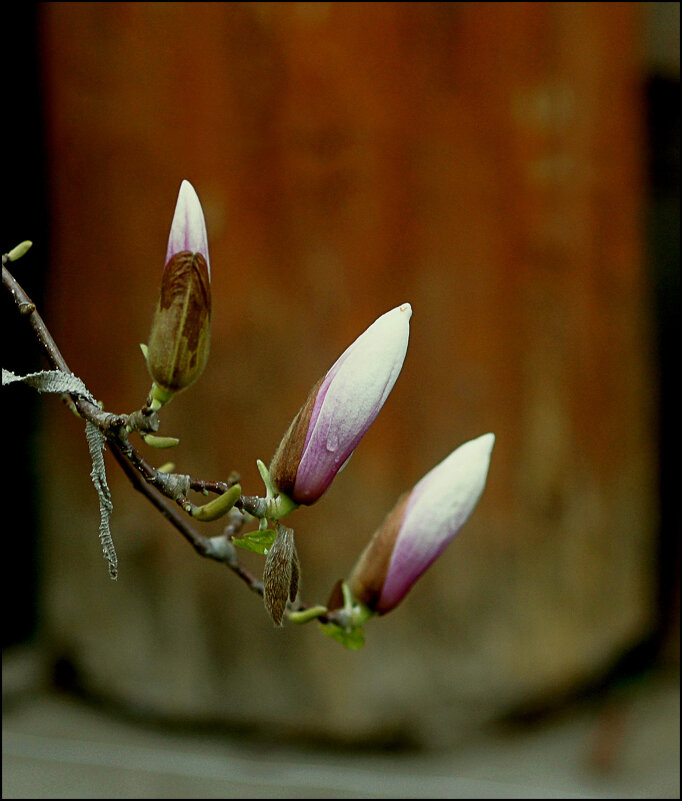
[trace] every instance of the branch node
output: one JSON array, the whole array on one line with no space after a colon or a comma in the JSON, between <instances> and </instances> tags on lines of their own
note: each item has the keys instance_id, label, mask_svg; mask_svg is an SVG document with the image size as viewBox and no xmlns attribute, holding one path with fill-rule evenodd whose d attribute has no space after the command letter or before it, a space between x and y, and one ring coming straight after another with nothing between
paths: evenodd
<instances>
[{"instance_id":1,"label":"branch node","mask_svg":"<svg viewBox=\"0 0 682 801\"><path fill-rule=\"evenodd\" d=\"M32 313L36 310L35 304L32 302L18 302L18 309L21 315L28 315Z\"/></svg>"},{"instance_id":2,"label":"branch node","mask_svg":"<svg viewBox=\"0 0 682 801\"><path fill-rule=\"evenodd\" d=\"M164 495L177 501L181 499L185 499L191 489L190 484L191 480L189 475L170 473L156 472L156 483Z\"/></svg>"}]
</instances>

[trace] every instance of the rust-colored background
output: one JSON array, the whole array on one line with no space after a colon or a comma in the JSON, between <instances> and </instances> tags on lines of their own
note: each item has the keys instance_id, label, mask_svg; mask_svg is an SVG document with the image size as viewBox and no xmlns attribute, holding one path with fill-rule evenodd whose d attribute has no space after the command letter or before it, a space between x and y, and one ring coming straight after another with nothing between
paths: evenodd
<instances>
[{"instance_id":1,"label":"rust-colored background","mask_svg":"<svg viewBox=\"0 0 682 801\"><path fill-rule=\"evenodd\" d=\"M74 663L87 687L140 710L356 739L396 735L432 743L451 743L484 719L586 681L652 627L656 519L649 295L642 259L643 162L638 3L318 3L47 3L40 8L47 110L50 253L44 314L71 367L110 411L131 411L144 401L149 382L137 344L147 338L177 192L183 177L196 187L206 214L213 272L214 313L212 353L203 379L164 410L162 432L182 438L173 458L179 471L217 480L238 468L247 494L261 492L254 459L267 461L310 387L376 316L407 300L413 307L411 342L402 375L379 418L323 501L290 519L296 529L306 600L323 602L398 496L460 443L491 430L497 435L487 489L467 526L396 612L368 625L366 649L352 654L309 627L274 630L258 600L221 566L199 559L109 464L121 579L109 583L97 539L97 506L81 424L54 406L44 414L42 479L45 537L42 631L53 651Z\"/></svg>"}]
</instances>

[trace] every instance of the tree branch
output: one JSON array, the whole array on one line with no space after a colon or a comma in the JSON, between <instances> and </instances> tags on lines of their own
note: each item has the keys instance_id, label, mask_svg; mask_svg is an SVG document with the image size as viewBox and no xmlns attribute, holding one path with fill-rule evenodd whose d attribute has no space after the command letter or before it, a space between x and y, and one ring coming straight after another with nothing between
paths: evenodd
<instances>
[{"instance_id":1,"label":"tree branch","mask_svg":"<svg viewBox=\"0 0 682 801\"><path fill-rule=\"evenodd\" d=\"M183 508L188 499L180 495L167 474L154 468L128 440L129 430L154 430L155 420L148 421L153 413L146 406L130 415L109 413L79 394L63 395L66 404L81 417L96 426L105 437L114 457L132 485L178 530L200 556L222 562L249 587L251 591L263 597L263 585L237 558L235 548L231 541L232 534L229 524L222 535L208 537L199 533L187 518L177 507L178 502ZM72 374L67 363L33 302L5 265L8 259L3 255L3 285L11 294L19 312L32 328L50 366L59 371ZM189 490L222 494L240 480L238 474L233 472L227 482L203 480L187 476ZM327 612L326 607L299 602L290 605L291 611L312 613L308 619L317 619L323 623L343 624L343 619L335 611ZM247 514L250 509L257 509L261 499L243 495L234 506Z\"/></svg>"}]
</instances>

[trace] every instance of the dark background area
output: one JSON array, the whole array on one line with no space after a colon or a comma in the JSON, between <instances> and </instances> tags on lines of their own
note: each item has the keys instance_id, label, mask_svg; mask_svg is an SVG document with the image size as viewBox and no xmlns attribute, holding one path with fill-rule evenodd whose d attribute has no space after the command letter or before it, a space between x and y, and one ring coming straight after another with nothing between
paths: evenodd
<instances>
[{"instance_id":1,"label":"dark background area","mask_svg":"<svg viewBox=\"0 0 682 801\"><path fill-rule=\"evenodd\" d=\"M44 128L41 70L38 39L38 9L36 3L17 4L11 15L11 27L16 35L8 37L4 56L8 69L4 95L8 118L4 126L3 136L6 143L6 190L2 248L4 253L23 240L33 241L29 260L13 265L17 278L40 310L42 306L49 243ZM6 532L12 532L2 570L7 613L4 618L3 647L29 640L35 632L37 621L37 601L39 590L39 496L34 458L37 434L37 420L42 408L42 401L35 393L22 389L18 392L3 391L2 406L8 422L5 432L5 475L10 477L17 505L8 511L5 527ZM29 329L22 330L12 298L3 290L2 304L3 348L2 366L20 375L45 368L45 362Z\"/></svg>"}]
</instances>

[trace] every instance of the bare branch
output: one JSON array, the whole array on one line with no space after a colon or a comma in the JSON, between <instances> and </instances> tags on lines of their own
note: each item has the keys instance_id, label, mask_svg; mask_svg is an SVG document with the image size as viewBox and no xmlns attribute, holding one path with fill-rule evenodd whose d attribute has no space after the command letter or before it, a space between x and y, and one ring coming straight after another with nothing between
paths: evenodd
<instances>
[{"instance_id":1,"label":"bare branch","mask_svg":"<svg viewBox=\"0 0 682 801\"><path fill-rule=\"evenodd\" d=\"M237 559L233 549L211 540L223 538L212 538L201 535L180 511L164 497L176 501L178 497L170 476L152 467L128 440L127 429L131 416L110 414L81 394L70 393L65 395L68 404L85 420L100 430L106 438L112 453L135 489L141 492L150 502L185 538L199 555L222 562L248 585L251 590L262 596L262 585ZM50 365L56 370L72 375L67 363L33 302L5 265L3 257L3 285L12 295L20 313L31 325ZM206 490L219 494L226 492L238 479L237 473L232 473L227 483L188 478L188 487L200 491Z\"/></svg>"},{"instance_id":2,"label":"bare branch","mask_svg":"<svg viewBox=\"0 0 682 801\"><path fill-rule=\"evenodd\" d=\"M178 505L188 501L170 475L153 467L129 441L128 434L130 429L142 432L157 430L158 424L153 411L147 406L129 415L108 413L83 395L76 393L65 393L62 398L74 412L98 429L106 439L111 452L131 484L176 528L200 556L223 563L246 584L251 591L262 597L264 593L263 583L239 562L230 538L241 527L241 520L230 517L222 535L211 537L201 535ZM29 323L34 332L50 366L54 369L72 375L67 363L33 302L5 265L7 260L3 255L3 285L12 295L19 312ZM193 491L222 495L239 481L239 474L233 471L226 481L211 481L185 476L188 488ZM327 611L327 607L299 602L288 604L291 612L310 612L306 620L316 619L323 623L345 624L339 610ZM243 518L243 513L263 516L265 500L254 496L243 496L235 503L234 514ZM287 592L295 597L295 589L289 581ZM300 569L296 558L293 568L297 576Z\"/></svg>"}]
</instances>

